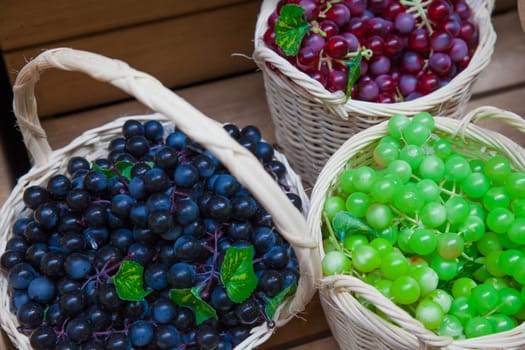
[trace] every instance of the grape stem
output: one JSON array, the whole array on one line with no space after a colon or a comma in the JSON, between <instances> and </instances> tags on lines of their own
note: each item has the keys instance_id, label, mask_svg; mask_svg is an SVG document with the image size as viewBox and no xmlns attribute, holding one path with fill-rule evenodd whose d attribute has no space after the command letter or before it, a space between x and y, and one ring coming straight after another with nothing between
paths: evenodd
<instances>
[{"instance_id":1,"label":"grape stem","mask_svg":"<svg viewBox=\"0 0 525 350\"><path fill-rule=\"evenodd\" d=\"M399 216L400 216L401 221L405 220L410 222L415 225L419 225L419 223L418 221L402 212L393 206L391 206L391 209Z\"/></svg>"},{"instance_id":2,"label":"grape stem","mask_svg":"<svg viewBox=\"0 0 525 350\"><path fill-rule=\"evenodd\" d=\"M331 243L341 252L343 251L343 249L338 240L333 229L329 220L325 212L324 211L322 215L323 217L323 221L325 221L325 225L327 226L329 233L329 238Z\"/></svg>"},{"instance_id":3,"label":"grape stem","mask_svg":"<svg viewBox=\"0 0 525 350\"><path fill-rule=\"evenodd\" d=\"M221 234L221 231L217 228L216 228L213 235L214 243L213 250L212 248L213 255L210 274L207 284L205 288L201 293L201 297L205 299L209 296L213 284L214 278L216 275L217 271L216 270L217 268L216 263L217 265L218 251L218 240Z\"/></svg>"},{"instance_id":4,"label":"grape stem","mask_svg":"<svg viewBox=\"0 0 525 350\"><path fill-rule=\"evenodd\" d=\"M424 1L420 0L400 0L400 2L403 6L408 7L406 12L409 13L415 12L415 17L420 18L421 22L419 28L425 26L429 32L429 34L433 34L433 30L430 21L427 16L425 10L427 6L431 3L431 0Z\"/></svg>"}]
</instances>

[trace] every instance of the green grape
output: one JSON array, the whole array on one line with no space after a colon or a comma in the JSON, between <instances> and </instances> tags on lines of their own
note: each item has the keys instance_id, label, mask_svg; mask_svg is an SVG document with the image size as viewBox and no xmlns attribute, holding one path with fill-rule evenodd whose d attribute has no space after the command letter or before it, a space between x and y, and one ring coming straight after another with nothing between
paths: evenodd
<instances>
[{"instance_id":1,"label":"green grape","mask_svg":"<svg viewBox=\"0 0 525 350\"><path fill-rule=\"evenodd\" d=\"M437 184L436 183L436 182L430 179L423 179L417 183L417 188L419 189L423 196L424 201L426 202L439 201L441 190Z\"/></svg>"},{"instance_id":2,"label":"green grape","mask_svg":"<svg viewBox=\"0 0 525 350\"><path fill-rule=\"evenodd\" d=\"M445 313L448 313L450 309L451 305L453 299L451 295L444 290L442 289L436 289L432 291L424 298L430 300L431 300L439 305Z\"/></svg>"},{"instance_id":3,"label":"green grape","mask_svg":"<svg viewBox=\"0 0 525 350\"><path fill-rule=\"evenodd\" d=\"M459 154L454 154L446 159L445 164L445 177L450 181L456 181L460 182L464 180L467 176L471 174L471 169L469 163L465 158L465 157Z\"/></svg>"},{"instance_id":4,"label":"green grape","mask_svg":"<svg viewBox=\"0 0 525 350\"><path fill-rule=\"evenodd\" d=\"M436 290L439 282L439 278L436 272L432 268L428 267L425 267L411 271L410 276L414 278L418 283L420 287L422 297L423 296L427 295L432 291Z\"/></svg>"},{"instance_id":5,"label":"green grape","mask_svg":"<svg viewBox=\"0 0 525 350\"><path fill-rule=\"evenodd\" d=\"M525 320L525 304L520 311L513 315L513 318L517 320L521 321Z\"/></svg>"},{"instance_id":6,"label":"green grape","mask_svg":"<svg viewBox=\"0 0 525 350\"><path fill-rule=\"evenodd\" d=\"M454 298L463 297L470 297L472 289L477 286L477 284L473 279L466 277L460 277L453 282L451 291Z\"/></svg>"},{"instance_id":7,"label":"green grape","mask_svg":"<svg viewBox=\"0 0 525 350\"><path fill-rule=\"evenodd\" d=\"M472 172L474 172L481 173L483 170L484 162L478 159L473 159L469 161L469 164Z\"/></svg>"},{"instance_id":8,"label":"green grape","mask_svg":"<svg viewBox=\"0 0 525 350\"><path fill-rule=\"evenodd\" d=\"M443 180L445 176L445 165L442 159L434 155L430 155L425 157L424 157L419 167L419 173L421 178L434 180L435 182L439 182Z\"/></svg>"},{"instance_id":9,"label":"green grape","mask_svg":"<svg viewBox=\"0 0 525 350\"><path fill-rule=\"evenodd\" d=\"M464 198L457 196L448 199L445 205L446 212L448 221L452 224L459 224L465 221L465 219L469 216L470 208L469 204Z\"/></svg>"},{"instance_id":10,"label":"green grape","mask_svg":"<svg viewBox=\"0 0 525 350\"><path fill-rule=\"evenodd\" d=\"M508 287L502 289L498 291L499 293L500 303L498 307L498 312L502 313L502 314L511 316L517 313L523 307L523 303L521 299L521 295L519 291L513 288Z\"/></svg>"},{"instance_id":11,"label":"green grape","mask_svg":"<svg viewBox=\"0 0 525 350\"><path fill-rule=\"evenodd\" d=\"M330 221L331 221L336 214L341 211L345 210L345 202L342 197L336 196L330 196L325 200L324 207L324 212Z\"/></svg>"},{"instance_id":12,"label":"green grape","mask_svg":"<svg viewBox=\"0 0 525 350\"><path fill-rule=\"evenodd\" d=\"M493 251L496 250L502 250L502 246L499 239L498 235L492 232L487 232L481 239L477 241L476 245L478 249L478 250L482 255L487 256Z\"/></svg>"},{"instance_id":13,"label":"green grape","mask_svg":"<svg viewBox=\"0 0 525 350\"><path fill-rule=\"evenodd\" d=\"M343 192L348 194L354 192L355 190L353 183L353 181L354 169L348 169L344 171L343 171L339 177L339 184Z\"/></svg>"},{"instance_id":14,"label":"green grape","mask_svg":"<svg viewBox=\"0 0 525 350\"><path fill-rule=\"evenodd\" d=\"M405 127L402 131L403 138L407 144L420 146L424 144L429 138L431 133L431 129L426 125L422 123L411 120Z\"/></svg>"},{"instance_id":15,"label":"green grape","mask_svg":"<svg viewBox=\"0 0 525 350\"><path fill-rule=\"evenodd\" d=\"M414 231L409 240L409 245L411 250L415 253L419 255L428 255L436 250L438 238L433 230L419 228Z\"/></svg>"},{"instance_id":16,"label":"green grape","mask_svg":"<svg viewBox=\"0 0 525 350\"><path fill-rule=\"evenodd\" d=\"M406 161L411 167L413 171L418 169L424 157L424 154L422 148L418 146L414 145L406 145L406 146L402 148L400 154L399 159L402 160Z\"/></svg>"},{"instance_id":17,"label":"green grape","mask_svg":"<svg viewBox=\"0 0 525 350\"><path fill-rule=\"evenodd\" d=\"M505 188L506 192L510 194L513 199L525 199L525 173L521 172L510 173L510 174L506 179L505 184Z\"/></svg>"},{"instance_id":18,"label":"green grape","mask_svg":"<svg viewBox=\"0 0 525 350\"><path fill-rule=\"evenodd\" d=\"M512 223L507 233L508 234L508 238L513 242L521 245L525 243L525 218L516 218Z\"/></svg>"},{"instance_id":19,"label":"green grape","mask_svg":"<svg viewBox=\"0 0 525 350\"><path fill-rule=\"evenodd\" d=\"M381 262L381 258L379 252L369 245L360 245L355 248L352 252L352 260L354 268L361 272L367 273L379 268Z\"/></svg>"},{"instance_id":20,"label":"green grape","mask_svg":"<svg viewBox=\"0 0 525 350\"><path fill-rule=\"evenodd\" d=\"M398 237L398 230L397 226L391 226L377 233L377 237L379 238L383 238L390 242L393 246L397 241Z\"/></svg>"},{"instance_id":21,"label":"green grape","mask_svg":"<svg viewBox=\"0 0 525 350\"><path fill-rule=\"evenodd\" d=\"M454 299L453 300L449 311L449 315L452 315L458 318L461 324L465 325L468 320L476 316L477 312L474 306L474 304L471 298L463 297L459 297Z\"/></svg>"},{"instance_id":22,"label":"green grape","mask_svg":"<svg viewBox=\"0 0 525 350\"><path fill-rule=\"evenodd\" d=\"M408 274L411 275L416 271L420 269L424 269L429 267L429 263L425 260L425 258L417 256L413 256L409 258L409 270Z\"/></svg>"},{"instance_id":23,"label":"green grape","mask_svg":"<svg viewBox=\"0 0 525 350\"><path fill-rule=\"evenodd\" d=\"M498 277L489 277L482 283L489 285L493 287L498 291L504 288L509 287L509 285L505 279L506 278Z\"/></svg>"},{"instance_id":24,"label":"green grape","mask_svg":"<svg viewBox=\"0 0 525 350\"><path fill-rule=\"evenodd\" d=\"M409 263L405 256L399 252L392 251L383 257L381 261L380 268L382 275L390 280L394 280L402 276L407 274L408 271Z\"/></svg>"},{"instance_id":25,"label":"green grape","mask_svg":"<svg viewBox=\"0 0 525 350\"><path fill-rule=\"evenodd\" d=\"M417 212L422 208L424 204L424 200L423 195L421 191L416 184L412 183L408 183L401 187L393 198L393 204L396 208L405 213L409 215L415 214Z\"/></svg>"},{"instance_id":26,"label":"green grape","mask_svg":"<svg viewBox=\"0 0 525 350\"><path fill-rule=\"evenodd\" d=\"M487 227L492 231L499 233L506 233L509 229L514 221L514 217L513 213L509 210L505 208L495 208L488 213L486 220Z\"/></svg>"},{"instance_id":27,"label":"green grape","mask_svg":"<svg viewBox=\"0 0 525 350\"><path fill-rule=\"evenodd\" d=\"M417 301L420 297L420 289L419 285L415 279L409 276L404 275L400 277L393 281L390 291L394 302L401 305L406 305L411 304Z\"/></svg>"},{"instance_id":28,"label":"green grape","mask_svg":"<svg viewBox=\"0 0 525 350\"><path fill-rule=\"evenodd\" d=\"M491 276L488 272L485 265L483 265L473 272L473 276L476 281L483 282L490 278L491 278Z\"/></svg>"},{"instance_id":29,"label":"green grape","mask_svg":"<svg viewBox=\"0 0 525 350\"><path fill-rule=\"evenodd\" d=\"M446 139L441 138L441 139L436 140L433 145L433 148L436 155L442 159L445 159L452 154L452 144Z\"/></svg>"},{"instance_id":30,"label":"green grape","mask_svg":"<svg viewBox=\"0 0 525 350\"><path fill-rule=\"evenodd\" d=\"M390 298L391 296L391 288L393 283L391 280L385 279L381 279L374 284L375 288L387 298Z\"/></svg>"},{"instance_id":31,"label":"green grape","mask_svg":"<svg viewBox=\"0 0 525 350\"><path fill-rule=\"evenodd\" d=\"M525 258L520 258L519 260L515 262L514 268L514 272L512 276L519 284L524 285L525 285Z\"/></svg>"},{"instance_id":32,"label":"green grape","mask_svg":"<svg viewBox=\"0 0 525 350\"><path fill-rule=\"evenodd\" d=\"M365 235L359 234L354 234L350 235L347 235L345 239L343 244L346 249L350 251L352 251L358 247L359 246L366 245L369 243L368 239Z\"/></svg>"},{"instance_id":33,"label":"green grape","mask_svg":"<svg viewBox=\"0 0 525 350\"><path fill-rule=\"evenodd\" d=\"M379 230L383 230L390 226L392 222L393 216L392 211L389 206L382 204L377 203L372 205L367 209L366 216L367 223L375 229Z\"/></svg>"},{"instance_id":34,"label":"green grape","mask_svg":"<svg viewBox=\"0 0 525 350\"><path fill-rule=\"evenodd\" d=\"M489 322L491 323L494 333L497 333L507 331L512 329L516 327L517 325L515 320L508 316L507 315L495 313L486 317Z\"/></svg>"},{"instance_id":35,"label":"green grape","mask_svg":"<svg viewBox=\"0 0 525 350\"><path fill-rule=\"evenodd\" d=\"M323 251L326 253L333 251L338 250L338 247L335 245L331 239L324 239L323 242Z\"/></svg>"},{"instance_id":36,"label":"green grape","mask_svg":"<svg viewBox=\"0 0 525 350\"><path fill-rule=\"evenodd\" d=\"M501 269L499 263L499 259L503 251L501 250L495 250L493 251L492 251L486 256L485 263L487 270L492 276L497 277L501 277L506 275L506 272Z\"/></svg>"},{"instance_id":37,"label":"green grape","mask_svg":"<svg viewBox=\"0 0 525 350\"><path fill-rule=\"evenodd\" d=\"M473 172L465 178L461 185L461 189L465 194L471 198L476 199L482 198L485 193L487 192L490 187L490 181L485 175L481 173Z\"/></svg>"},{"instance_id":38,"label":"green grape","mask_svg":"<svg viewBox=\"0 0 525 350\"><path fill-rule=\"evenodd\" d=\"M402 252L406 254L413 253L412 249L410 247L409 242L410 238L414 232L414 230L412 229L405 228L399 232L397 243L398 243L398 246Z\"/></svg>"},{"instance_id":39,"label":"green grape","mask_svg":"<svg viewBox=\"0 0 525 350\"><path fill-rule=\"evenodd\" d=\"M516 249L520 247L520 244L517 243L512 241L509 237L508 232L499 235L500 241L501 244L503 248L508 249Z\"/></svg>"},{"instance_id":40,"label":"green grape","mask_svg":"<svg viewBox=\"0 0 525 350\"><path fill-rule=\"evenodd\" d=\"M386 143L386 144L390 144L396 147L397 147L398 150L400 150L402 145L401 144L400 140L388 135L383 137L382 137L379 142L379 144Z\"/></svg>"},{"instance_id":41,"label":"green grape","mask_svg":"<svg viewBox=\"0 0 525 350\"><path fill-rule=\"evenodd\" d=\"M389 143L379 143L375 148L373 152L373 158L377 165L381 167L385 167L393 161L399 158L399 149L395 146Z\"/></svg>"},{"instance_id":42,"label":"green grape","mask_svg":"<svg viewBox=\"0 0 525 350\"><path fill-rule=\"evenodd\" d=\"M430 202L425 204L421 211L420 216L422 223L426 226L432 228L436 228L442 225L446 222L447 218L447 212L445 206L437 202Z\"/></svg>"},{"instance_id":43,"label":"green grape","mask_svg":"<svg viewBox=\"0 0 525 350\"><path fill-rule=\"evenodd\" d=\"M398 114L396 114L391 117L387 123L387 129L390 136L396 139L400 139L402 134L403 129L410 123L410 121L406 115Z\"/></svg>"},{"instance_id":44,"label":"green grape","mask_svg":"<svg viewBox=\"0 0 525 350\"><path fill-rule=\"evenodd\" d=\"M365 193L369 192L371 187L373 183L377 178L377 174L375 170L371 168L366 166L362 166L354 170L354 174L352 178L352 183L356 190L356 191L365 192Z\"/></svg>"},{"instance_id":45,"label":"green grape","mask_svg":"<svg viewBox=\"0 0 525 350\"><path fill-rule=\"evenodd\" d=\"M516 218L525 218L525 201L524 199L520 199L518 200L514 200L512 203L512 209L514 213Z\"/></svg>"},{"instance_id":46,"label":"green grape","mask_svg":"<svg viewBox=\"0 0 525 350\"><path fill-rule=\"evenodd\" d=\"M509 163L507 159L499 155L495 155L486 161L483 166L483 171L486 176L494 183L498 185L503 184L511 172L511 168Z\"/></svg>"},{"instance_id":47,"label":"green grape","mask_svg":"<svg viewBox=\"0 0 525 350\"><path fill-rule=\"evenodd\" d=\"M508 208L510 204L510 198L505 191L503 187L492 187L487 191L483 197L482 201L485 208L490 211L496 208Z\"/></svg>"},{"instance_id":48,"label":"green grape","mask_svg":"<svg viewBox=\"0 0 525 350\"><path fill-rule=\"evenodd\" d=\"M470 208L469 215L472 216L476 216L480 218L484 221L486 217L485 211L482 206L478 203L474 202L469 202L469 210Z\"/></svg>"},{"instance_id":49,"label":"green grape","mask_svg":"<svg viewBox=\"0 0 525 350\"><path fill-rule=\"evenodd\" d=\"M445 315L442 323L440 327L436 332L437 335L442 336L448 336L454 339L459 339L463 334L463 326L460 320L456 316L450 315Z\"/></svg>"},{"instance_id":50,"label":"green grape","mask_svg":"<svg viewBox=\"0 0 525 350\"><path fill-rule=\"evenodd\" d=\"M412 175L412 169L409 163L404 160L398 159L397 159L388 164L387 171L390 173L398 176L402 183L407 183L410 179Z\"/></svg>"},{"instance_id":51,"label":"green grape","mask_svg":"<svg viewBox=\"0 0 525 350\"><path fill-rule=\"evenodd\" d=\"M435 122L432 116L429 112L424 111L418 113L413 116L412 121L415 122L420 123L426 126L431 131L433 131L435 126Z\"/></svg>"},{"instance_id":52,"label":"green grape","mask_svg":"<svg viewBox=\"0 0 525 350\"><path fill-rule=\"evenodd\" d=\"M386 239L384 238L378 237L373 239L370 243L371 246L377 250L381 257L383 257L393 251L393 247L391 243Z\"/></svg>"},{"instance_id":53,"label":"green grape","mask_svg":"<svg viewBox=\"0 0 525 350\"><path fill-rule=\"evenodd\" d=\"M339 251L332 251L327 253L322 260L322 270L324 275L327 276L345 273L350 273L352 268L352 264L350 259L343 253Z\"/></svg>"},{"instance_id":54,"label":"green grape","mask_svg":"<svg viewBox=\"0 0 525 350\"><path fill-rule=\"evenodd\" d=\"M524 257L524 253L516 249L510 249L503 251L499 258L498 262L500 269L507 272L507 274L512 275L515 273L515 265L517 261Z\"/></svg>"},{"instance_id":55,"label":"green grape","mask_svg":"<svg viewBox=\"0 0 525 350\"><path fill-rule=\"evenodd\" d=\"M458 227L459 232L463 234L464 241L469 242L474 242L480 240L484 236L486 228L484 222L481 217L475 216L468 216L463 223L460 224L459 229Z\"/></svg>"},{"instance_id":56,"label":"green grape","mask_svg":"<svg viewBox=\"0 0 525 350\"><path fill-rule=\"evenodd\" d=\"M477 316L469 320L468 320L464 328L464 331L467 338L471 338L478 337L491 334L494 332L492 325L489 320L481 316Z\"/></svg>"},{"instance_id":57,"label":"green grape","mask_svg":"<svg viewBox=\"0 0 525 350\"><path fill-rule=\"evenodd\" d=\"M521 290L521 294L520 292L521 299L525 306L525 287L522 287Z\"/></svg>"},{"instance_id":58,"label":"green grape","mask_svg":"<svg viewBox=\"0 0 525 350\"><path fill-rule=\"evenodd\" d=\"M493 287L489 285L484 284L480 284L471 290L471 299L475 308L480 315L484 315L489 312L495 309L499 304L501 300L498 291Z\"/></svg>"},{"instance_id":59,"label":"green grape","mask_svg":"<svg viewBox=\"0 0 525 350\"><path fill-rule=\"evenodd\" d=\"M463 253L464 249L464 241L462 237L455 233L451 232L446 232L439 235L437 245L437 251L439 255L445 259L454 259L458 257Z\"/></svg>"},{"instance_id":60,"label":"green grape","mask_svg":"<svg viewBox=\"0 0 525 350\"><path fill-rule=\"evenodd\" d=\"M354 216L358 218L361 218L365 216L367 211L369 207L372 203L372 201L369 195L365 193L361 192L353 192L347 197L345 205L347 211Z\"/></svg>"},{"instance_id":61,"label":"green grape","mask_svg":"<svg viewBox=\"0 0 525 350\"><path fill-rule=\"evenodd\" d=\"M458 265L457 259L444 259L438 255L434 255L431 260L430 265L438 275L440 280L448 281L453 279L457 274L459 266Z\"/></svg>"},{"instance_id":62,"label":"green grape","mask_svg":"<svg viewBox=\"0 0 525 350\"><path fill-rule=\"evenodd\" d=\"M383 177L376 179L372 185L370 191L371 197L377 202L382 203L386 203L390 202L396 192L397 188L393 180L386 178Z\"/></svg>"},{"instance_id":63,"label":"green grape","mask_svg":"<svg viewBox=\"0 0 525 350\"><path fill-rule=\"evenodd\" d=\"M433 330L438 329L441 325L443 321L445 315L443 311L439 305L433 301L424 299L420 301L417 307L416 306L415 318L423 324L426 329Z\"/></svg>"},{"instance_id":64,"label":"green grape","mask_svg":"<svg viewBox=\"0 0 525 350\"><path fill-rule=\"evenodd\" d=\"M375 271L366 274L364 280L363 278L364 282L365 282L371 285L374 285L379 282L382 278L381 274L379 272Z\"/></svg>"}]
</instances>

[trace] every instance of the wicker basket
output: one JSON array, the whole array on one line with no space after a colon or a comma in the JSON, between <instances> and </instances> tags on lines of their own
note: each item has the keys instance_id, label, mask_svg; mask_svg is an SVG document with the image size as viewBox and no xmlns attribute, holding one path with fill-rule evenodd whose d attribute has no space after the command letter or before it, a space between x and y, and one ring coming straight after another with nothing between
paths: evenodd
<instances>
[{"instance_id":1,"label":"wicker basket","mask_svg":"<svg viewBox=\"0 0 525 350\"><path fill-rule=\"evenodd\" d=\"M6 243L11 234L10 229L15 220L28 212L24 205L22 197L24 189L31 185L44 184L56 172L65 173L67 162L72 156L83 156L91 160L104 155L109 141L121 132L121 127L127 118L121 118L97 128L89 130L63 148L52 150L38 119L34 88L42 71L51 68L82 72L98 80L110 83L135 97L142 103L160 114L132 117L138 120L156 119L176 126L194 140L200 143L214 154L229 170L256 198L271 215L278 230L291 244L298 259L301 273L296 294L282 304L274 317L276 327L284 325L298 313L302 311L315 292L315 284L320 274L317 242L307 228L304 217L292 204L277 184L267 173L254 156L226 133L220 124L210 119L172 92L151 76L133 69L123 62L91 53L69 49L55 49L44 52L25 66L19 73L14 88L14 110L27 147L34 164L28 173L21 177L0 211L0 255L5 251ZM11 309L6 277L0 273L0 324L17 348L27 350L31 349L28 338L17 331L17 320ZM252 329L250 336L235 349L250 349L266 341L275 330L265 323ZM299 178L289 167L281 154L279 159L284 161L289 173L288 184L308 203Z\"/></svg>"},{"instance_id":2,"label":"wicker basket","mask_svg":"<svg viewBox=\"0 0 525 350\"><path fill-rule=\"evenodd\" d=\"M490 14L494 5L494 0L468 0L480 30L480 43L469 65L446 86L430 94L408 102L384 104L353 100L346 101L344 93L331 93L318 82L296 68L266 45L262 39L267 27L267 19L275 9L279 0L264 0L256 24L254 59L263 73L267 101L275 127L277 141L293 167L306 182L313 184L317 176L329 157L351 136L368 127L384 120L395 114L412 114L418 111L428 111L435 115L445 115L458 119L463 113L464 108L471 95L471 87L475 79L490 60L494 47L496 36L491 21Z\"/></svg>"},{"instance_id":3,"label":"wicker basket","mask_svg":"<svg viewBox=\"0 0 525 350\"><path fill-rule=\"evenodd\" d=\"M432 348L449 349L512 349L525 346L525 324L506 332L463 340L453 340L447 337L441 337L424 328L422 324L383 295L375 288L355 277L344 274L321 278L319 291L322 306L333 334L342 349L428 349ZM440 117L435 118L435 133L457 137L455 144L466 156L484 154L487 158L497 153L508 158L513 169L520 171L525 171L525 150L510 139L494 131L484 129L474 124L482 120L489 119L501 120L525 134L525 121L518 115L492 107L480 107L467 115L462 120ZM324 201L332 186L350 160L353 166L357 167L371 164L373 149L379 140L387 134L387 122L383 122L352 137L331 157L322 171L314 187L311 198L311 206L307 221L308 225L318 238L322 241L321 222ZM359 295L371 303L394 322L388 322L365 307L354 297L354 293ZM325 252L321 251L322 258Z\"/></svg>"}]
</instances>

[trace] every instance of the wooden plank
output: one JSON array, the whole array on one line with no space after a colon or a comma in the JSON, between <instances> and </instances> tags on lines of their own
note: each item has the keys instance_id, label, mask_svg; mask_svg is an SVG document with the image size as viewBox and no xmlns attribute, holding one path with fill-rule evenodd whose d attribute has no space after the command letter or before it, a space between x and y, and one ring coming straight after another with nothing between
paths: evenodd
<instances>
[{"instance_id":1,"label":"wooden plank","mask_svg":"<svg viewBox=\"0 0 525 350\"><path fill-rule=\"evenodd\" d=\"M144 1L140 0L116 0L107 2L95 0L72 1L68 0L53 0L45 2L34 0L0 0L0 48L5 51L28 46L61 40L81 35L85 35L131 25L208 10L241 2L245 2L249 0L203 0L183 1L161 0Z\"/></svg>"},{"instance_id":2,"label":"wooden plank","mask_svg":"<svg viewBox=\"0 0 525 350\"><path fill-rule=\"evenodd\" d=\"M166 86L175 87L204 81L254 69L255 65L252 61L243 57L233 57L234 52L250 55L253 50L252 37L259 6L259 2L247 2L238 5L183 17L120 30L89 37L54 43L47 48L63 46L86 50L123 60L135 68L149 73L160 79ZM123 94L106 84L101 84L79 74L56 71L45 72L37 88L40 114L44 116L96 106L105 103L125 98ZM23 66L27 59L34 57L41 51L42 47L10 52L5 55L6 66L12 82L16 77L15 73Z\"/></svg>"},{"instance_id":3,"label":"wooden plank","mask_svg":"<svg viewBox=\"0 0 525 350\"><path fill-rule=\"evenodd\" d=\"M340 348L334 338L330 336L322 339L303 344L296 347L291 348L288 350L336 350Z\"/></svg>"},{"instance_id":4,"label":"wooden plank","mask_svg":"<svg viewBox=\"0 0 525 350\"><path fill-rule=\"evenodd\" d=\"M511 9L515 8L516 6L517 1L515 0L496 0L495 9L494 11L497 12L505 11Z\"/></svg>"},{"instance_id":5,"label":"wooden plank","mask_svg":"<svg viewBox=\"0 0 525 350\"><path fill-rule=\"evenodd\" d=\"M6 146L3 142L2 138L0 138L0 206L2 205L10 193L14 183L14 180L10 168L7 157L6 150Z\"/></svg>"},{"instance_id":6,"label":"wooden plank","mask_svg":"<svg viewBox=\"0 0 525 350\"><path fill-rule=\"evenodd\" d=\"M495 47L491 62L480 75L473 86L473 94L482 93L523 83L525 82L525 61L523 58L525 55L525 35L521 28L519 18L516 10L512 12L500 15L494 17L493 23L498 37Z\"/></svg>"}]
</instances>

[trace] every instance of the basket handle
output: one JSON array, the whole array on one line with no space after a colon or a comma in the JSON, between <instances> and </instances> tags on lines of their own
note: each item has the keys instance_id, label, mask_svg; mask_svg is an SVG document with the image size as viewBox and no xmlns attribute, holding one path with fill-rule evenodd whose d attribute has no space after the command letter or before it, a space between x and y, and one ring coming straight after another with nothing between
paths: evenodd
<instances>
[{"instance_id":1,"label":"basket handle","mask_svg":"<svg viewBox=\"0 0 525 350\"><path fill-rule=\"evenodd\" d=\"M492 106L483 106L475 109L471 111L462 118L458 126L458 132L463 136L470 123L477 124L484 120L497 120L503 122L508 125L516 129L522 133L525 133L525 120L521 117L515 113Z\"/></svg>"},{"instance_id":2,"label":"basket handle","mask_svg":"<svg viewBox=\"0 0 525 350\"><path fill-rule=\"evenodd\" d=\"M163 114L171 120L191 138L209 149L256 198L269 212L285 238L298 247L313 249L318 245L310 234L303 217L279 187L250 152L235 141L218 123L211 119L180 97L165 87L153 77L130 67L124 62L89 52L65 48L45 51L24 66L18 75L14 87L14 110L27 148L36 166L43 166L51 159L52 151L38 117L36 99L34 93L35 86L40 77L40 73L50 68L82 72L97 80L109 83L129 94L152 110ZM303 236L297 236L295 232L301 232Z\"/></svg>"},{"instance_id":3,"label":"basket handle","mask_svg":"<svg viewBox=\"0 0 525 350\"><path fill-rule=\"evenodd\" d=\"M344 275L327 276L321 279L321 288L327 290L332 293L354 293L365 299L383 312L389 318L406 331L418 338L419 342L432 347L441 348L445 347L453 341L451 337L438 336L428 330L418 321L382 294L377 289L372 287L366 283L355 277Z\"/></svg>"}]
</instances>

